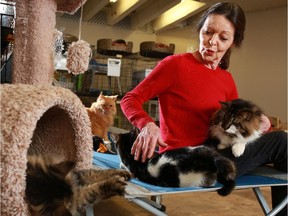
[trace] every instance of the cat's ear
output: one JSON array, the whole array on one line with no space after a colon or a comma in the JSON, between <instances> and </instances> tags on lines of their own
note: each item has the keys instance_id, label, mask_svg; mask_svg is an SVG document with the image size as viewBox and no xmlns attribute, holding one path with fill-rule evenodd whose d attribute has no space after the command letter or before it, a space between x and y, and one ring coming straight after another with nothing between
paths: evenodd
<instances>
[{"instance_id":1,"label":"cat's ear","mask_svg":"<svg viewBox=\"0 0 288 216\"><path fill-rule=\"evenodd\" d=\"M98 97L98 98L102 98L103 96L103 92L101 91Z\"/></svg>"},{"instance_id":2,"label":"cat's ear","mask_svg":"<svg viewBox=\"0 0 288 216\"><path fill-rule=\"evenodd\" d=\"M250 112L243 112L242 115L245 120L248 121L252 118L252 113Z\"/></svg>"},{"instance_id":3,"label":"cat's ear","mask_svg":"<svg viewBox=\"0 0 288 216\"><path fill-rule=\"evenodd\" d=\"M57 164L53 165L54 170L56 171L63 176L66 177L69 172L75 167L75 162L71 161L65 161L61 162Z\"/></svg>"},{"instance_id":4,"label":"cat's ear","mask_svg":"<svg viewBox=\"0 0 288 216\"><path fill-rule=\"evenodd\" d=\"M114 143L118 142L119 138L119 135L114 133L112 133L111 132L110 137Z\"/></svg>"},{"instance_id":5,"label":"cat's ear","mask_svg":"<svg viewBox=\"0 0 288 216\"><path fill-rule=\"evenodd\" d=\"M102 101L105 97L103 94L102 90L96 100L96 102L98 102Z\"/></svg>"},{"instance_id":6,"label":"cat's ear","mask_svg":"<svg viewBox=\"0 0 288 216\"><path fill-rule=\"evenodd\" d=\"M115 96L111 96L111 99L115 100L116 102L118 95L113 95Z\"/></svg>"},{"instance_id":7,"label":"cat's ear","mask_svg":"<svg viewBox=\"0 0 288 216\"><path fill-rule=\"evenodd\" d=\"M228 103L227 102L219 101L219 103L220 103L222 108L227 108L228 107Z\"/></svg>"}]
</instances>

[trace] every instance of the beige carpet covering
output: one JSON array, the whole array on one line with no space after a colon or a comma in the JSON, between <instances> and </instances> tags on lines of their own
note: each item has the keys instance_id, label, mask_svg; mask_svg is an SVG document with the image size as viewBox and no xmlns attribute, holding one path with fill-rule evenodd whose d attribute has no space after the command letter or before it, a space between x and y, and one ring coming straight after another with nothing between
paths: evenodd
<instances>
[{"instance_id":1,"label":"beige carpet covering","mask_svg":"<svg viewBox=\"0 0 288 216\"><path fill-rule=\"evenodd\" d=\"M10 84L2 84L0 87L1 109L1 169L1 215L29 215L26 203L24 199L27 153L36 153L54 154L61 158L73 160L77 163L76 169L90 168L92 160L92 143L90 122L85 107L77 96L69 90L59 87L44 85Z\"/></svg>"},{"instance_id":2,"label":"beige carpet covering","mask_svg":"<svg viewBox=\"0 0 288 216\"><path fill-rule=\"evenodd\" d=\"M26 173L27 153L33 153L54 154L58 157L75 161L77 169L91 168L92 162L92 137L90 122L87 112L79 98L74 93L67 89L52 86L52 81L54 72L53 59L53 51L54 39L53 34L56 22L56 11L66 12L72 14L76 12L87 0L8 0L16 3L15 38L13 52L13 59L12 84L0 84L1 116L1 135L0 133L1 149L1 210L0 215L11 216L9 215L25 216L29 215L27 205L25 201Z\"/></svg>"},{"instance_id":3,"label":"beige carpet covering","mask_svg":"<svg viewBox=\"0 0 288 216\"><path fill-rule=\"evenodd\" d=\"M87 0L14 0L16 5L15 36L13 58L13 78L12 76L13 83L34 84L52 84L54 68L53 61L53 51L54 39L53 34L56 24L56 11L74 14Z\"/></svg>"}]
</instances>

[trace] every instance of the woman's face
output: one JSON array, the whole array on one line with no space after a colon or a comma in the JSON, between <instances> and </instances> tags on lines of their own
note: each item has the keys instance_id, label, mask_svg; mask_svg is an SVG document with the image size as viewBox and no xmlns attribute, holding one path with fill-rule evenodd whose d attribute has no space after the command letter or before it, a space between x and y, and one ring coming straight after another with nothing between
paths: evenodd
<instances>
[{"instance_id":1,"label":"woman's face","mask_svg":"<svg viewBox=\"0 0 288 216\"><path fill-rule=\"evenodd\" d=\"M235 28L232 22L231 22L226 18L222 15L213 14L208 16L200 31L199 35L200 39L199 51L205 64L214 64L218 65L220 61L228 49L233 45Z\"/></svg>"}]
</instances>

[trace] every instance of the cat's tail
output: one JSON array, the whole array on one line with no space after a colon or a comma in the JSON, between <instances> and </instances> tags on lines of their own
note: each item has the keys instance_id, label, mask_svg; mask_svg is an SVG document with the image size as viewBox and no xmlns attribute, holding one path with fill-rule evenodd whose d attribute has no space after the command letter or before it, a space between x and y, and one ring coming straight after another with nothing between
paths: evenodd
<instances>
[{"instance_id":1,"label":"cat's tail","mask_svg":"<svg viewBox=\"0 0 288 216\"><path fill-rule=\"evenodd\" d=\"M234 163L230 160L226 158L221 156L221 157L215 159L215 164L217 171L217 181L223 185L224 186L217 191L219 195L224 196L226 196L231 193L231 192L235 187L236 169Z\"/></svg>"}]
</instances>

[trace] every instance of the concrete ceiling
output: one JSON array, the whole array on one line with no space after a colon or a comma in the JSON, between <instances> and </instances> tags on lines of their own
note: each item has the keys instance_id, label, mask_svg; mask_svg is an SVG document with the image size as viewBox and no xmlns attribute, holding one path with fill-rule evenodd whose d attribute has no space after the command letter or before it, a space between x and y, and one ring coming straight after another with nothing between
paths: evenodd
<instances>
[{"instance_id":1,"label":"concrete ceiling","mask_svg":"<svg viewBox=\"0 0 288 216\"><path fill-rule=\"evenodd\" d=\"M199 0L195 3L201 5L196 11L185 14L182 18L178 18L169 24L164 24L160 25L161 21L160 19L163 14L172 8L180 4L181 0L123 0L119 0L115 3L111 3L110 0L88 0L84 5L82 19L85 22L95 22L95 17L104 16L105 18L104 24L114 26L125 20L128 22L131 29L138 29L146 25L150 25L154 32L158 32L170 29L174 29L181 26L182 27L191 23L191 20L210 5L220 1L218 0ZM240 5L246 13L251 12L267 10L282 7L287 7L287 0L231 0ZM73 15L57 14L58 18L63 18L80 19L80 8L76 14L76 18ZM201 3L206 3L206 5L202 6ZM185 1L192 1L190 0L182 0L184 2Z\"/></svg>"},{"instance_id":2,"label":"concrete ceiling","mask_svg":"<svg viewBox=\"0 0 288 216\"><path fill-rule=\"evenodd\" d=\"M251 12L267 10L275 8L283 7L287 7L287 0L232 0L229 2L234 2L238 4L243 8L245 12ZM212 4L220 1L218 0L204 0L201 2L204 2L208 4Z\"/></svg>"}]
</instances>

